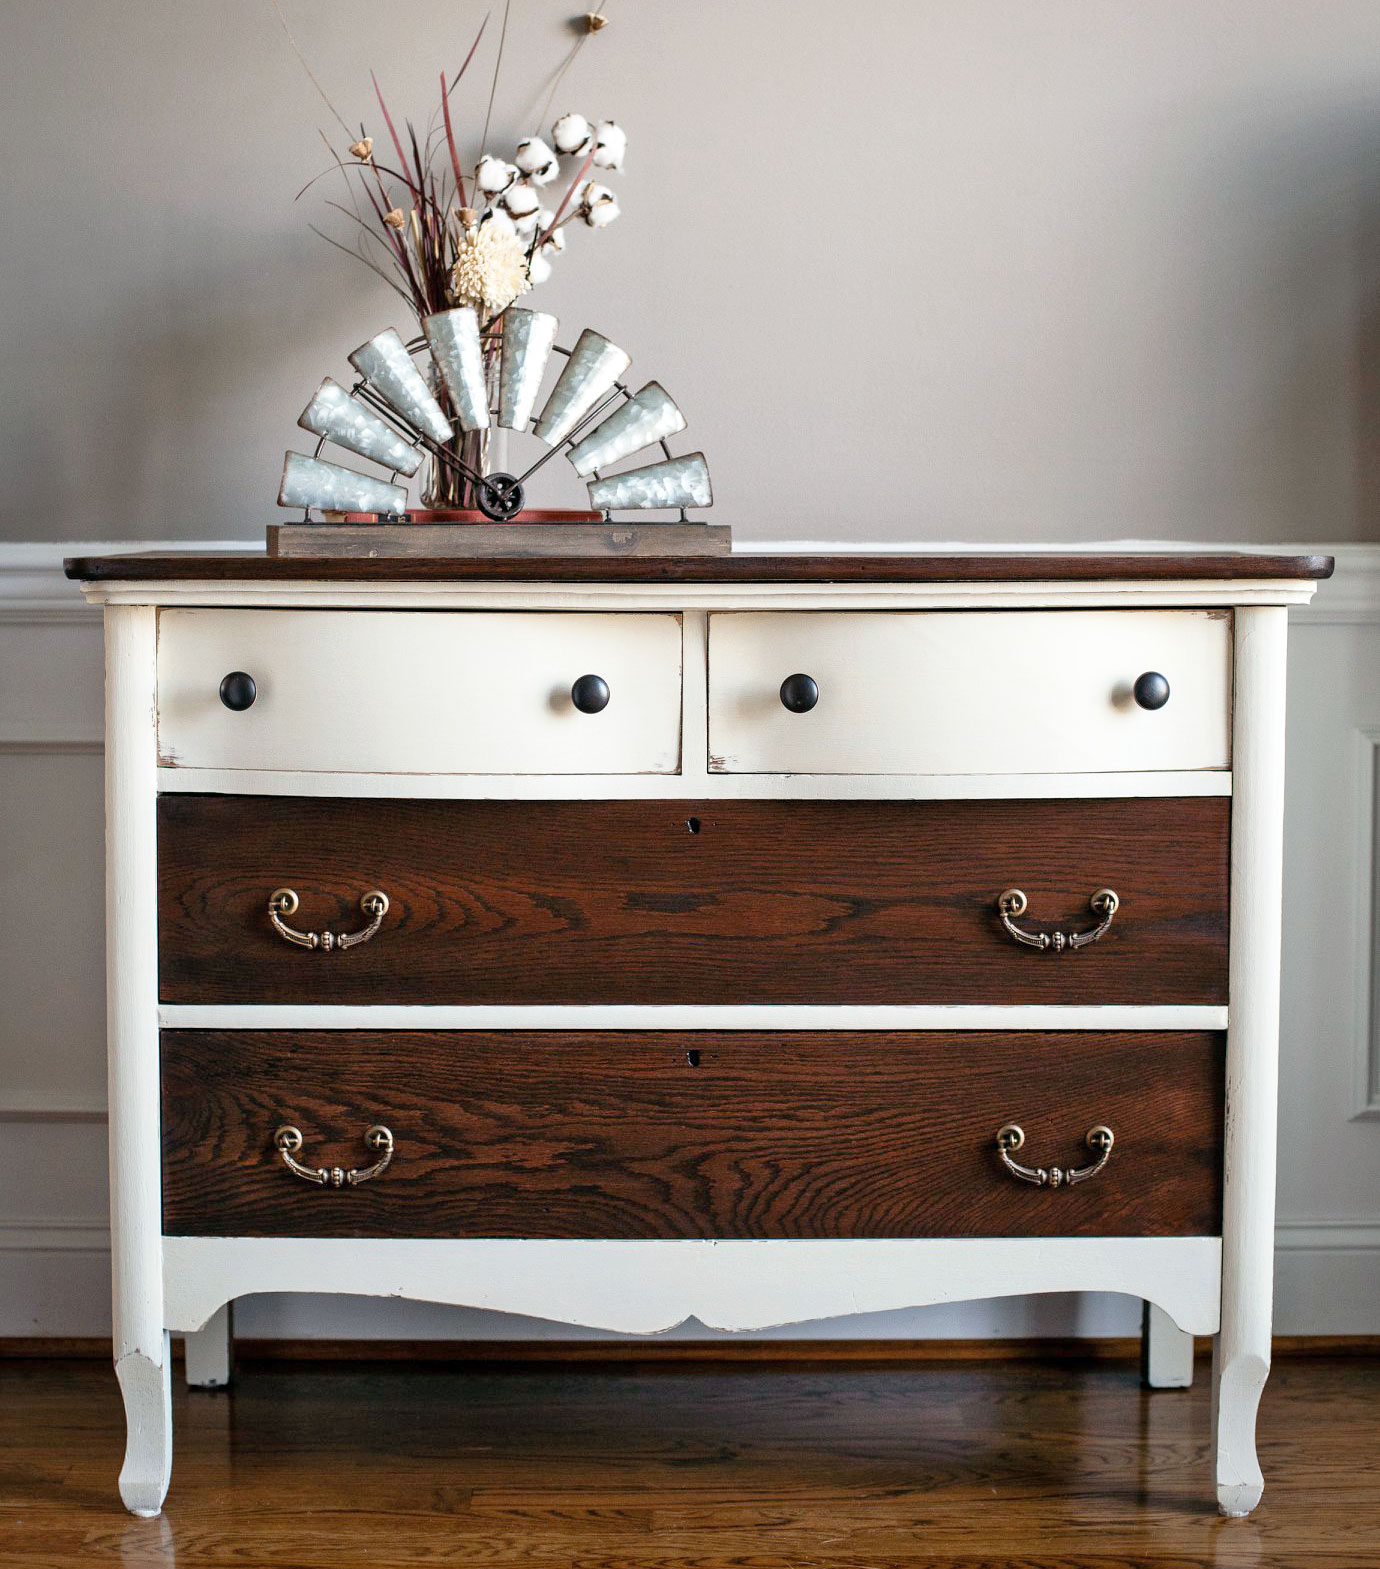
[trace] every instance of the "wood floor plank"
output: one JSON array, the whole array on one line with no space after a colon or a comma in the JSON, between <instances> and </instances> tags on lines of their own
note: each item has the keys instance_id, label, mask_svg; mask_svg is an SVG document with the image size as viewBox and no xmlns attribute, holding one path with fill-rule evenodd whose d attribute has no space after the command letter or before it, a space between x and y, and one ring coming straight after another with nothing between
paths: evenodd
<instances>
[{"instance_id":1,"label":"wood floor plank","mask_svg":"<svg viewBox=\"0 0 1380 1569\"><path fill-rule=\"evenodd\" d=\"M1372 1569L1380 1560L1380 1496L1374 1459L1380 1434L1380 1357L1284 1361L1267 1388L1260 1421L1266 1500L1248 1521L1221 1521L1212 1506L1206 1378L1189 1393L1141 1391L1133 1367L1104 1361L857 1367L545 1367L244 1363L230 1392L175 1392L178 1453L164 1518L134 1521L119 1506L114 1484L122 1442L121 1412L111 1372L93 1361L0 1362L0 1569L170 1569L386 1569L455 1564L491 1569L909 1569L931 1564L980 1569Z\"/></svg>"}]
</instances>

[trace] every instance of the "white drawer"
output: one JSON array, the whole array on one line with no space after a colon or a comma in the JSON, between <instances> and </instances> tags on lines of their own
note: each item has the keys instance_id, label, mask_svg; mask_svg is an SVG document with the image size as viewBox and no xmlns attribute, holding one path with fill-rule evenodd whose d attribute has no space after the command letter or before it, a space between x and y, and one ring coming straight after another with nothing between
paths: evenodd
<instances>
[{"instance_id":1,"label":"white drawer","mask_svg":"<svg viewBox=\"0 0 1380 1569\"><path fill-rule=\"evenodd\" d=\"M680 754L682 633L679 616L666 614L503 613L173 609L159 616L159 757L166 764L184 767L332 772L621 774L677 772ZM258 688L252 706L237 712L226 708L218 696L222 677L235 670L250 673ZM589 673L605 680L611 695L603 711L583 714L572 703L571 684Z\"/></svg>"},{"instance_id":2,"label":"white drawer","mask_svg":"<svg viewBox=\"0 0 1380 1569\"><path fill-rule=\"evenodd\" d=\"M716 613L709 618L709 767L712 772L843 774L888 773L964 774L1146 771L1224 769L1229 766L1231 622L1227 611L1136 611ZM781 681L795 673L810 675L818 685L818 702L809 712L788 712L780 698ZM1136 677L1154 670L1168 679L1170 700L1159 710L1142 710L1132 698Z\"/></svg>"}]
</instances>

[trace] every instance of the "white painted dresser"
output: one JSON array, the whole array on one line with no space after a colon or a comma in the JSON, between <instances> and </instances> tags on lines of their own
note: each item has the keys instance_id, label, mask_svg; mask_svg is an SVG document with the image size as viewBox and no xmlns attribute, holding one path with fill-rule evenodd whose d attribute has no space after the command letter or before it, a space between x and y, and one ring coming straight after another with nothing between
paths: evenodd
<instances>
[{"instance_id":1,"label":"white painted dresser","mask_svg":"<svg viewBox=\"0 0 1380 1569\"><path fill-rule=\"evenodd\" d=\"M995 1295L1082 1290L1125 1292L1146 1302L1148 1383L1187 1383L1194 1335L1214 1335L1215 1490L1225 1513L1248 1513L1263 1491L1253 1432L1270 1353L1287 606L1309 599L1325 557L1136 556L734 557L719 561L305 562L242 556L107 556L67 564L106 613L111 1151L116 1365L129 1425L120 1493L135 1514L160 1510L172 1463L169 1334L187 1334L189 1378L210 1385L229 1377L229 1304L254 1291L398 1295L651 1334L689 1317L727 1330Z\"/></svg>"}]
</instances>

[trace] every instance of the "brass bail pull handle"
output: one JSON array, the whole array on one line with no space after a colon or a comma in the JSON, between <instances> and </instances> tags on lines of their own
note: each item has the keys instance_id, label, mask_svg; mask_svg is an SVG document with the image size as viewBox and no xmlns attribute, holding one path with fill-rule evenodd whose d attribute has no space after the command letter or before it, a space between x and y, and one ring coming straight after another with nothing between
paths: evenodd
<instances>
[{"instance_id":1,"label":"brass bail pull handle","mask_svg":"<svg viewBox=\"0 0 1380 1569\"><path fill-rule=\"evenodd\" d=\"M372 1125L363 1136L366 1146L378 1156L371 1166L347 1170L337 1167L311 1168L295 1158L303 1146L303 1135L294 1125L279 1126L274 1135L274 1145L288 1169L301 1179L313 1184L337 1189L356 1186L379 1176L390 1164L394 1151L394 1140L391 1131L383 1125Z\"/></svg>"},{"instance_id":2,"label":"brass bail pull handle","mask_svg":"<svg viewBox=\"0 0 1380 1569\"><path fill-rule=\"evenodd\" d=\"M368 942L379 930L389 907L388 897L380 889L367 892L360 898L360 908L368 919L367 927L353 933L336 933L329 931L300 931L286 924L284 917L296 914L300 901L296 892L289 888L279 888L272 893L268 902L268 914L274 928L285 941L304 948L326 952L342 951Z\"/></svg>"},{"instance_id":3,"label":"brass bail pull handle","mask_svg":"<svg viewBox=\"0 0 1380 1569\"><path fill-rule=\"evenodd\" d=\"M1041 1187L1056 1188L1075 1185L1088 1180L1100 1172L1107 1163L1114 1144L1114 1134L1108 1126L1100 1125L1091 1128L1085 1136L1085 1143L1097 1157L1093 1163L1079 1168L1042 1168L1025 1166L1012 1159L1012 1155L1021 1149L1026 1136L1018 1124L1006 1124L996 1134L996 1147L1000 1160L1008 1172L1018 1180Z\"/></svg>"},{"instance_id":4,"label":"brass bail pull handle","mask_svg":"<svg viewBox=\"0 0 1380 1569\"><path fill-rule=\"evenodd\" d=\"M1098 920L1098 924L1083 932L1039 932L1027 931L1015 925L1015 919L1026 913L1028 906L1027 896L1020 890L1012 888L1002 892L997 901L997 912L1006 931L1017 943L1043 951L1058 953L1077 950L1097 941L1108 931L1119 908L1119 898L1114 890L1107 888L1098 889L1090 896L1089 907Z\"/></svg>"}]
</instances>

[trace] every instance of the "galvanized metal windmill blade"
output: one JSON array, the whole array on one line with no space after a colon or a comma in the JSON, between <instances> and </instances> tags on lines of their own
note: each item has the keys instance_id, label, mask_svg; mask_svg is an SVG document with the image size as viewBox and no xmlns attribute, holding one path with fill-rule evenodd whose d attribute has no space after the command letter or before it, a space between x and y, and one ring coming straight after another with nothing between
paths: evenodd
<instances>
[{"instance_id":1,"label":"galvanized metal windmill blade","mask_svg":"<svg viewBox=\"0 0 1380 1569\"><path fill-rule=\"evenodd\" d=\"M712 505L712 490L703 453L673 456L667 441L686 427L685 416L659 382L649 381L635 394L622 379L632 360L625 350L592 329L584 329L571 350L556 345L557 317L516 306L505 312L496 391L491 404L480 320L468 306L425 317L422 336L406 344L393 328L380 333L347 356L361 378L349 391L327 378L298 421L319 439L315 454L287 453L278 504L306 509L373 513L381 517L405 517L407 490L395 481L415 476L426 454L464 475L484 516L499 522L519 516L528 482L562 449L587 486L591 508L607 517L614 511L679 510ZM456 452L455 435L493 426L530 433L547 448L522 473L477 473ZM379 464L390 472L384 481L321 458L327 442ZM606 470L656 445L662 459L611 475ZM553 353L565 360L538 414L537 402ZM455 414L447 414L433 388L442 388Z\"/></svg>"}]
</instances>

